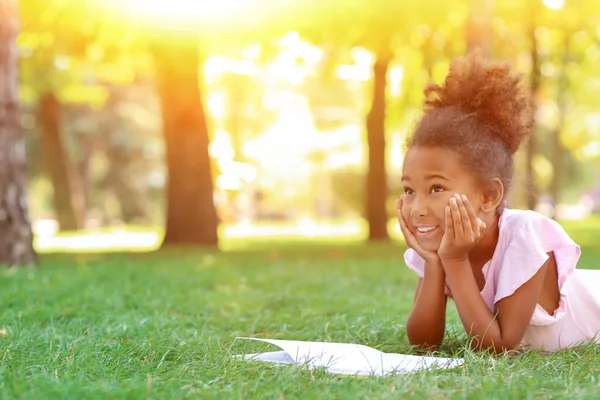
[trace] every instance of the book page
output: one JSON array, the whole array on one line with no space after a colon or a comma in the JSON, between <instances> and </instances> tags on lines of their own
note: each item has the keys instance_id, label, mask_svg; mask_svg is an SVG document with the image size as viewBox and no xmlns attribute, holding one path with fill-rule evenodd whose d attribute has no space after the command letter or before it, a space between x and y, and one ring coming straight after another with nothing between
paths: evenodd
<instances>
[{"instance_id":1,"label":"book page","mask_svg":"<svg viewBox=\"0 0 600 400\"><path fill-rule=\"evenodd\" d=\"M389 373L406 373L426 368L448 368L458 366L464 362L460 359L440 358L398 354L387 354L367 346L349 343L317 342L252 338L238 338L260 341L272 344L281 348L284 352L271 352L247 355L244 357L262 361L281 363L287 363L291 362L311 368L323 367L332 373L352 375L383 375ZM283 355L287 353L287 358Z\"/></svg>"}]
</instances>

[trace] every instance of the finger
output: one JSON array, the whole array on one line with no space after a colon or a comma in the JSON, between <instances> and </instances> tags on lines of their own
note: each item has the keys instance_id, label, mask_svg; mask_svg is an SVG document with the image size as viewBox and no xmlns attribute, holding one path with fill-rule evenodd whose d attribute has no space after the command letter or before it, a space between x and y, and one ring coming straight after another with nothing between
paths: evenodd
<instances>
[{"instance_id":1,"label":"finger","mask_svg":"<svg viewBox=\"0 0 600 400\"><path fill-rule=\"evenodd\" d=\"M405 220L402 217L400 220L400 225L402 234L404 238L406 244L410 247L418 251L419 251L419 246L416 237L408 227Z\"/></svg>"},{"instance_id":2,"label":"finger","mask_svg":"<svg viewBox=\"0 0 600 400\"><path fill-rule=\"evenodd\" d=\"M454 227L454 225L452 215L450 208L450 206L446 206L445 209L445 235L448 235L448 237L453 239L455 234Z\"/></svg>"},{"instance_id":3,"label":"finger","mask_svg":"<svg viewBox=\"0 0 600 400\"><path fill-rule=\"evenodd\" d=\"M457 199L453 196L450 200L450 210L454 227L454 231L455 237L462 236L463 234L463 224L459 208L458 207Z\"/></svg>"},{"instance_id":4,"label":"finger","mask_svg":"<svg viewBox=\"0 0 600 400\"><path fill-rule=\"evenodd\" d=\"M477 239L479 240L483 237L486 226L485 222L479 218L478 217L478 222Z\"/></svg>"},{"instance_id":5,"label":"finger","mask_svg":"<svg viewBox=\"0 0 600 400\"><path fill-rule=\"evenodd\" d=\"M462 195L457 197L457 203L462 223L464 236L468 238L473 238L474 234L474 225L478 225L476 217L473 220L469 215L465 204L466 196Z\"/></svg>"},{"instance_id":6,"label":"finger","mask_svg":"<svg viewBox=\"0 0 600 400\"><path fill-rule=\"evenodd\" d=\"M472 222L476 221L479 219L475 213L475 212L471 204L466 195L462 194L461 197L462 202L467 212L467 214Z\"/></svg>"},{"instance_id":7,"label":"finger","mask_svg":"<svg viewBox=\"0 0 600 400\"><path fill-rule=\"evenodd\" d=\"M413 236L412 231L410 230L406 221L403 217L401 213L401 211L399 211L398 216L401 230L404 236Z\"/></svg>"},{"instance_id":8,"label":"finger","mask_svg":"<svg viewBox=\"0 0 600 400\"><path fill-rule=\"evenodd\" d=\"M411 230L408 227L408 225L402 213L402 208L403 200L401 196L397 201L397 216L403 236L407 242L410 240L414 239L414 235L413 235Z\"/></svg>"},{"instance_id":9,"label":"finger","mask_svg":"<svg viewBox=\"0 0 600 400\"><path fill-rule=\"evenodd\" d=\"M472 224L473 230L475 234L475 238L479 238L483 236L483 232L487 226L479 216L478 218L472 205L469 201L466 195L461 195L461 198L466 209Z\"/></svg>"}]
</instances>

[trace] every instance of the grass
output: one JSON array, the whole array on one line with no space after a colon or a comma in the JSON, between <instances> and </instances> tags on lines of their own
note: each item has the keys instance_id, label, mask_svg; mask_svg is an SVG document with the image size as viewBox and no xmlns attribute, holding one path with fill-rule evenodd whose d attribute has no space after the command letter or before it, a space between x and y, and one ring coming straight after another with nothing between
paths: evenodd
<instances>
[{"instance_id":1,"label":"grass","mask_svg":"<svg viewBox=\"0 0 600 400\"><path fill-rule=\"evenodd\" d=\"M235 342L236 336L361 343L388 352L411 353L403 326L411 305L416 277L402 263L403 248L398 243L365 245L355 241L318 243L258 241L230 242L226 252L188 248L173 249L150 253L42 255L43 267L36 270L5 270L0 277L0 398L15 399L203 398L309 398L328 399L351 398L462 398L591 399L600 396L600 346L588 346L546 356L527 354L516 357L493 357L469 352L456 311L451 308L448 324L448 339L439 355L466 357L466 366L452 370L426 371L411 375L364 378L343 377L291 367L277 367L232 359L232 354L269 348L264 345ZM600 269L600 248L585 247L580 267ZM580 225L569 228L591 242L599 228Z\"/></svg>"}]
</instances>

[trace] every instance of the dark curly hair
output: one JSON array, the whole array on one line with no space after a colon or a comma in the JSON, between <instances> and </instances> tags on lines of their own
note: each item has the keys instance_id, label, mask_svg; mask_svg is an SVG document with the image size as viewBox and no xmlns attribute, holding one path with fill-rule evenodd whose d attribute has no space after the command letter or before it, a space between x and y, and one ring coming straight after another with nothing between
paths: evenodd
<instances>
[{"instance_id":1,"label":"dark curly hair","mask_svg":"<svg viewBox=\"0 0 600 400\"><path fill-rule=\"evenodd\" d=\"M500 213L504 207L506 195L510 188L514 170L513 156L526 136L530 133L533 122L530 104L530 95L524 84L521 75L514 72L508 63L495 62L484 58L478 51L453 60L450 71L443 85L429 84L425 90L425 113L417 124L413 134L407 140L407 146L442 147L455 151L463 161L484 183L493 178L499 178L504 186L504 198L498 210Z\"/></svg>"}]
</instances>

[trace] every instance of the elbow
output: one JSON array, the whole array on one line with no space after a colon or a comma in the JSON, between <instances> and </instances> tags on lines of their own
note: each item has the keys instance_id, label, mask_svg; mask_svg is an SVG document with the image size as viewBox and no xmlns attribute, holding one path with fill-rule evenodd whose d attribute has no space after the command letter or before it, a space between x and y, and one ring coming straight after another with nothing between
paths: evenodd
<instances>
[{"instance_id":1,"label":"elbow","mask_svg":"<svg viewBox=\"0 0 600 400\"><path fill-rule=\"evenodd\" d=\"M444 332L432 333L431 331L418 328L412 328L407 325L407 334L409 342L412 346L425 351L434 351L438 350L443 340Z\"/></svg>"}]
</instances>

